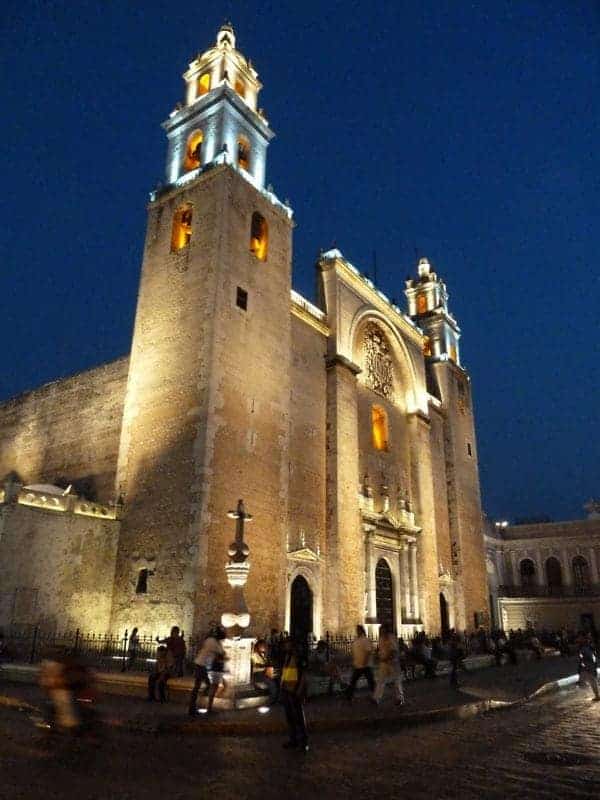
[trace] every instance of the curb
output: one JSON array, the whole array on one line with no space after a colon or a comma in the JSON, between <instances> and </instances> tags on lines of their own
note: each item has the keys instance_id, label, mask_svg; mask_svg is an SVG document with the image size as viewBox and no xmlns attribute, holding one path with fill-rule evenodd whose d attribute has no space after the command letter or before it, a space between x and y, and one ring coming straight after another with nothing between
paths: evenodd
<instances>
[{"instance_id":1,"label":"curb","mask_svg":"<svg viewBox=\"0 0 600 800\"><path fill-rule=\"evenodd\" d=\"M576 674L543 684L534 691L520 698L513 700L484 699L441 708L411 712L393 717L359 717L355 719L319 719L309 720L310 732L328 732L341 730L377 730L407 728L447 721L467 719L490 712L508 710L525 704L543 695L558 692L577 683L580 677ZM204 735L243 736L281 734L287 731L284 720L278 715L276 719L262 717L260 721L222 721L215 719L200 718L178 722L159 722L149 724L143 720L124 720L107 717L101 719L101 724L135 732L172 733ZM11 707L23 711L40 711L37 707L13 697L0 695L0 706Z\"/></svg>"}]
</instances>

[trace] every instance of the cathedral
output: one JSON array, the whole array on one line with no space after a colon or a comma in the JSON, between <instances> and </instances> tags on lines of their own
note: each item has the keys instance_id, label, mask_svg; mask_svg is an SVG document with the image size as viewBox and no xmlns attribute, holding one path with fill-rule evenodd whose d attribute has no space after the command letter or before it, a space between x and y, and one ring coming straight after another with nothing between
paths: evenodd
<instances>
[{"instance_id":1,"label":"cathedral","mask_svg":"<svg viewBox=\"0 0 600 800\"><path fill-rule=\"evenodd\" d=\"M200 631L229 607L231 592L224 569L234 531L229 513L241 497L252 518L245 530L251 568L245 590L252 636L274 627L300 634L348 633L358 624L391 623L399 634L488 625L489 614L477 454L470 378L460 362L460 328L449 310L446 284L425 257L405 285L406 309L399 308L335 248L321 254L316 265L319 290L314 304L292 289L293 210L266 185L267 150L274 134L257 101L261 86L252 64L237 50L234 30L228 23L220 28L215 44L194 59L184 74L185 95L163 124L167 139L165 182L151 196L130 355L9 400L0 407L0 626L25 625L117 632L135 626L150 634L177 624L188 633Z\"/></svg>"}]
</instances>

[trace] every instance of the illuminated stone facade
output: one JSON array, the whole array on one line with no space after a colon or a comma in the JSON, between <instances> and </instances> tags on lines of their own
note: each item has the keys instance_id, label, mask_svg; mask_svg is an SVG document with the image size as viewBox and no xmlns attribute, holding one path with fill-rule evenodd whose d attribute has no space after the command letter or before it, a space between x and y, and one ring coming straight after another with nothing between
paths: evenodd
<instances>
[{"instance_id":1,"label":"illuminated stone facade","mask_svg":"<svg viewBox=\"0 0 600 800\"><path fill-rule=\"evenodd\" d=\"M491 607L495 623L507 629L525 628L530 625L555 629L566 627L576 631L582 628L600 628L600 504L591 502L589 518L563 522L549 522L515 525L487 523L485 537L487 567Z\"/></svg>"},{"instance_id":2,"label":"illuminated stone facade","mask_svg":"<svg viewBox=\"0 0 600 800\"><path fill-rule=\"evenodd\" d=\"M164 125L169 140L165 186L151 194L131 357L33 392L0 407L0 470L22 486L43 482L70 484L85 497L85 478L99 502L113 503L118 542L106 601L111 605L110 623L99 612L96 625L153 631L178 624L187 631L200 630L226 610L230 592L224 570L231 534L227 513L241 497L254 520L248 534L252 566L245 592L253 633L275 626L299 632L351 631L358 621L373 625L389 619L404 634L419 628L438 631L443 624L469 628L487 620L488 607L471 384L458 353L459 328L448 311L446 288L425 258L406 287L409 315L393 304L336 249L322 254L317 265L319 295L315 306L291 290L292 210L265 187L266 150L273 135L256 103L260 85L253 67L236 49L233 29L224 25L213 48L198 56L185 74L186 98ZM12 575L6 592L50 579L41 566L37 575ZM17 522L13 537L26 534ZM0 539L0 575L5 560Z\"/></svg>"}]
</instances>

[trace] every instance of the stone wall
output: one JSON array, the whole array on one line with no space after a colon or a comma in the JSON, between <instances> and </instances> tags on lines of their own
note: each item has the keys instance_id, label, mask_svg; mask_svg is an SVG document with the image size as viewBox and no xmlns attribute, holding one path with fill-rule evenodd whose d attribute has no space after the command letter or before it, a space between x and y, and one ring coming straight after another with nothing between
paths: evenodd
<instances>
[{"instance_id":1,"label":"stone wall","mask_svg":"<svg viewBox=\"0 0 600 800\"><path fill-rule=\"evenodd\" d=\"M0 480L11 473L15 473L19 482L25 484L45 483L66 485L72 483L77 493L102 502L107 502L114 497L114 483L128 364L129 359L125 357L66 379L49 383L35 390L18 396L0 405Z\"/></svg>"},{"instance_id":2,"label":"stone wall","mask_svg":"<svg viewBox=\"0 0 600 800\"><path fill-rule=\"evenodd\" d=\"M560 629L565 627L578 632L582 627L581 614L592 614L596 627L600 629L600 598L586 598L574 597L557 599L553 598L500 598L498 602L500 611L499 618L501 625L505 630L523 628L532 625L537 628Z\"/></svg>"},{"instance_id":3,"label":"stone wall","mask_svg":"<svg viewBox=\"0 0 600 800\"><path fill-rule=\"evenodd\" d=\"M7 625L40 625L47 629L63 630L79 628L87 632L106 632L109 628L110 613L119 523L114 520L106 520L64 512L36 509L16 504L0 504L0 627Z\"/></svg>"}]
</instances>

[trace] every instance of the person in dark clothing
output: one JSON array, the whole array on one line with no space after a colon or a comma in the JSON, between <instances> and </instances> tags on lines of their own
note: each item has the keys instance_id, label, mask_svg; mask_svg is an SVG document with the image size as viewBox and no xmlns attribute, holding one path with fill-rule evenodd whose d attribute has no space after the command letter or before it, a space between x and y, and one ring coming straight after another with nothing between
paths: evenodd
<instances>
[{"instance_id":1,"label":"person in dark clothing","mask_svg":"<svg viewBox=\"0 0 600 800\"><path fill-rule=\"evenodd\" d=\"M158 636L156 640L160 645L165 645L170 654L173 664L173 674L177 677L183 677L184 671L184 665L187 647L183 635L180 635L180 630L178 626L173 626L169 636L164 639L159 639Z\"/></svg>"},{"instance_id":2,"label":"person in dark clothing","mask_svg":"<svg viewBox=\"0 0 600 800\"><path fill-rule=\"evenodd\" d=\"M578 652L579 662L580 685L587 683L592 689L594 694L593 701L600 701L600 692L597 675L598 661L597 655L592 642L592 637L588 634L581 639Z\"/></svg>"},{"instance_id":3,"label":"person in dark clothing","mask_svg":"<svg viewBox=\"0 0 600 800\"><path fill-rule=\"evenodd\" d=\"M289 739L283 746L287 748L301 749L304 753L309 751L307 728L303 705L306 697L306 661L301 657L302 648L290 638L283 642L283 654L280 689L280 699L284 709L289 733Z\"/></svg>"},{"instance_id":4,"label":"person in dark clothing","mask_svg":"<svg viewBox=\"0 0 600 800\"><path fill-rule=\"evenodd\" d=\"M465 670L464 662L465 654L464 647L458 635L454 634L451 638L449 644L449 659L451 664L450 685L454 688L458 688L458 673L459 669Z\"/></svg>"}]
</instances>

